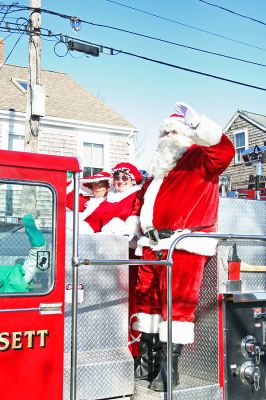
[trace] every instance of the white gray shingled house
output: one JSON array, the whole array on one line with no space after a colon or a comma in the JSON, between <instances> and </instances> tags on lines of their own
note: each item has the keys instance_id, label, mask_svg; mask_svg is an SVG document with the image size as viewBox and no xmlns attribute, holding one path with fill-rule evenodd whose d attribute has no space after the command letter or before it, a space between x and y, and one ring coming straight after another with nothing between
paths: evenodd
<instances>
[{"instance_id":1,"label":"white gray shingled house","mask_svg":"<svg viewBox=\"0 0 266 400\"><path fill-rule=\"evenodd\" d=\"M39 137L39 152L44 153L79 157L88 174L93 174L101 169L109 170L119 161L132 161L133 155L133 137L137 129L117 113L96 97L68 75L64 73L42 70L41 77L41 82L45 87L46 99L45 116L41 118L41 129ZM0 100L0 149L23 150L24 142L24 130L26 103L26 95L28 68L14 65L3 65L0 74L1 93Z\"/></svg>"},{"instance_id":2,"label":"white gray shingled house","mask_svg":"<svg viewBox=\"0 0 266 400\"><path fill-rule=\"evenodd\" d=\"M240 189L254 188L255 182L255 175L254 166L246 166L243 161L241 156L241 152L251 147L266 145L266 116L251 112L240 110L238 110L228 123L224 129L224 133L231 139L234 144L236 154L230 165L225 172L231 179L231 190ZM266 164L262 164L261 187L266 187Z\"/></svg>"}]
</instances>

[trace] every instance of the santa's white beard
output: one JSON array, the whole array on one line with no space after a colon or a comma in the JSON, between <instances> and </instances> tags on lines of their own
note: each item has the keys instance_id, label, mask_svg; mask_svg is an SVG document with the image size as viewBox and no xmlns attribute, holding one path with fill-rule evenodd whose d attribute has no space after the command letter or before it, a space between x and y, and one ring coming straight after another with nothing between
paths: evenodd
<instances>
[{"instance_id":1,"label":"santa's white beard","mask_svg":"<svg viewBox=\"0 0 266 400\"><path fill-rule=\"evenodd\" d=\"M177 133L169 137L165 136L160 138L158 145L157 150L153 156L150 168L150 172L151 176L160 178L164 177L175 167L176 163L183 155L186 151L188 147L192 145L193 141L192 138L185 135Z\"/></svg>"}]
</instances>

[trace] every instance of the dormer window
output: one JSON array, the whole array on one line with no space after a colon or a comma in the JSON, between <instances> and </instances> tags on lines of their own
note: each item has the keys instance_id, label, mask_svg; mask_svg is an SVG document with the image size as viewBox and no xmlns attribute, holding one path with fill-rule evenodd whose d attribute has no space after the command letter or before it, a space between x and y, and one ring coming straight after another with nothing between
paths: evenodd
<instances>
[{"instance_id":1,"label":"dormer window","mask_svg":"<svg viewBox=\"0 0 266 400\"><path fill-rule=\"evenodd\" d=\"M26 80L21 79L17 78L11 78L11 80L17 88L23 92L25 95L27 92L27 88L28 84Z\"/></svg>"}]
</instances>

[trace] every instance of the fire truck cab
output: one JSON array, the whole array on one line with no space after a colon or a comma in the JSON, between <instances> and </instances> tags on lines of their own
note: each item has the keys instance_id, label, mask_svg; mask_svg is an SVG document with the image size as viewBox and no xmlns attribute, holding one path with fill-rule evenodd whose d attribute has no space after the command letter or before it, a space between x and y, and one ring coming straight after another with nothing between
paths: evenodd
<instances>
[{"instance_id":1,"label":"fire truck cab","mask_svg":"<svg viewBox=\"0 0 266 400\"><path fill-rule=\"evenodd\" d=\"M66 232L66 199L67 171L72 172L77 183L80 170L78 160L74 158L0 150L0 268L8 269L8 274L15 267L23 264L31 249L21 222L22 216L32 213L37 226L45 237L45 248L37 252L34 277L25 290L20 289L4 291L4 282L0 270L0 363L2 375L1 392L5 400L18 398L30 400L90 400L113 399L149 400L162 399L187 400L263 400L266 395L266 277L266 202L262 200L222 197L220 201L218 227L219 242L216 256L211 258L206 266L195 324L195 344L185 346L180 362L181 384L171 393L151 392L146 381L134 383L134 361L128 347L128 286L128 263L120 264L119 260L128 260L128 242L126 236L80 235L77 242L71 232ZM94 260L102 260L102 265L98 265Z\"/></svg>"}]
</instances>

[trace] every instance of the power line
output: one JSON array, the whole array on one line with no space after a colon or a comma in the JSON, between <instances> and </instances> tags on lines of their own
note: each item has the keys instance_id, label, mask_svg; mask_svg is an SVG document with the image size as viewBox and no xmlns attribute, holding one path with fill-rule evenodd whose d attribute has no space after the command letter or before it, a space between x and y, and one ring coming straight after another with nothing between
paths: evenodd
<instances>
[{"instance_id":1,"label":"power line","mask_svg":"<svg viewBox=\"0 0 266 400\"><path fill-rule=\"evenodd\" d=\"M215 75L206 73L199 71L183 67L176 65L153 59L143 56L138 55L133 53L127 52L120 50L119 53L121 53L125 54L145 60L149 61L163 65L182 70L196 74L220 80L239 85L247 87L264 91L266 91L266 88L260 87L242 82L233 80Z\"/></svg>"},{"instance_id":2,"label":"power line","mask_svg":"<svg viewBox=\"0 0 266 400\"><path fill-rule=\"evenodd\" d=\"M137 36L142 37L153 40L172 45L177 46L191 50L201 52L207 54L225 58L237 61L254 65L262 67L266 67L266 64L260 63L253 61L236 57L231 56L224 54L210 51L203 49L198 48L191 46L186 45L179 43L170 41L156 37L135 32L116 27L111 26L103 24L94 23L92 22L86 21L86 23L95 26L119 31Z\"/></svg>"},{"instance_id":3,"label":"power line","mask_svg":"<svg viewBox=\"0 0 266 400\"><path fill-rule=\"evenodd\" d=\"M238 81L207 73L201 71L195 70L177 65L175 64L165 62L147 57L143 56L133 53L122 50L120 50L99 44L82 40L79 39L78 41L84 43L86 43L92 45L97 46L100 48L100 52L103 52L104 48L109 50L111 55L114 55L114 52L118 52L115 54L123 54L138 58L144 60L159 64L173 68L182 70L188 72L204 76L234 84L259 90L266 91L266 88L257 86L243 82ZM77 38L66 36L67 39L73 40L77 41Z\"/></svg>"},{"instance_id":4,"label":"power line","mask_svg":"<svg viewBox=\"0 0 266 400\"><path fill-rule=\"evenodd\" d=\"M233 14L243 18L248 19L257 23L264 25L266 25L266 23L262 21L245 15L238 13L234 11L218 5L212 3L204 0L198 0L201 2L211 6L214 7L218 8Z\"/></svg>"},{"instance_id":5,"label":"power line","mask_svg":"<svg viewBox=\"0 0 266 400\"><path fill-rule=\"evenodd\" d=\"M89 24L93 26L101 27L114 30L122 31L122 32L149 39L176 46L189 49L190 50L201 52L207 54L229 59L233 60L262 67L266 67L266 64L260 63L253 61L236 57L231 56L224 54L210 51L203 49L198 48L191 46L186 45L179 43L170 41L156 37L135 32L112 26L85 21ZM10 22L10 25L14 25L14 23ZM16 22L17 27L18 26L18 22Z\"/></svg>"},{"instance_id":6,"label":"power line","mask_svg":"<svg viewBox=\"0 0 266 400\"><path fill-rule=\"evenodd\" d=\"M6 12L5 12L3 17L1 21L0 20L0 25L4 20L5 18L8 13L8 12L12 6L11 4L8 8L7 6L7 8Z\"/></svg>"},{"instance_id":7,"label":"power line","mask_svg":"<svg viewBox=\"0 0 266 400\"><path fill-rule=\"evenodd\" d=\"M4 64L6 64L7 61L13 52L21 38L23 34L22 32L21 34L15 43L8 55L4 61L0 68L0 72Z\"/></svg>"},{"instance_id":8,"label":"power line","mask_svg":"<svg viewBox=\"0 0 266 400\"><path fill-rule=\"evenodd\" d=\"M154 59L129 52L122 50L120 50L99 44L90 42L83 40L79 39L78 42L83 43L90 44L98 47L102 53L104 49L108 49L110 51L110 55L114 55L114 52L117 52L117 54L123 54L138 58L144 60L159 64L173 68L196 74L204 76L234 84L259 90L266 91L266 88L257 86L243 82L238 81L207 73L189 68L183 67L175 64L169 63L159 60ZM45 30L49 33L44 34L40 33L41 36L61 38L57 41L67 44L68 39L72 40L77 41L77 39L73 37L67 36L60 34L52 34L50 30ZM23 31L20 36L16 43L20 40L21 36L27 32ZM19 28L14 30L19 31ZM65 43L64 41L65 38Z\"/></svg>"},{"instance_id":9,"label":"power line","mask_svg":"<svg viewBox=\"0 0 266 400\"><path fill-rule=\"evenodd\" d=\"M111 26L90 22L86 22L89 24L94 25L92 26L102 27L114 30L122 31L122 32L142 37L168 44L181 47L200 52L225 58L231 59L233 60L251 64L259 66L266 67L266 64L259 63L248 60L235 57L227 55L221 53L213 52L206 50L190 46L175 42L170 41L156 37L139 33Z\"/></svg>"},{"instance_id":10,"label":"power line","mask_svg":"<svg viewBox=\"0 0 266 400\"><path fill-rule=\"evenodd\" d=\"M161 19L183 26L218 37L240 44L250 47L258 49L266 52L266 48L259 47L246 42L241 41L222 35L212 32L186 24L182 23L182 22L165 17L146 11L133 7L123 4L113 0L105 0L105 1L113 3L117 5L125 7L133 10L139 12L155 17ZM40 10L42 13L46 13L52 15L58 16L62 18L70 20L76 18L82 23L90 25L94 23L75 17L64 14L46 9L41 8ZM18 10L29 10L34 11L33 7L23 6L19 5ZM14 4L13 7L17 7Z\"/></svg>"},{"instance_id":11,"label":"power line","mask_svg":"<svg viewBox=\"0 0 266 400\"><path fill-rule=\"evenodd\" d=\"M229 37L212 32L199 28L195 27L191 25L185 24L179 21L175 20L156 14L146 11L130 6L123 4L113 0L105 0L105 1L116 4L117 5L131 9L135 11L149 15L170 22L196 30L202 32L215 36L234 42L240 44L251 47L261 50L266 51L266 49L241 41L236 40Z\"/></svg>"}]
</instances>

